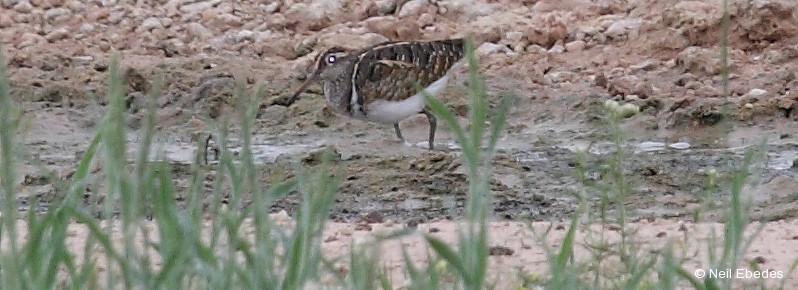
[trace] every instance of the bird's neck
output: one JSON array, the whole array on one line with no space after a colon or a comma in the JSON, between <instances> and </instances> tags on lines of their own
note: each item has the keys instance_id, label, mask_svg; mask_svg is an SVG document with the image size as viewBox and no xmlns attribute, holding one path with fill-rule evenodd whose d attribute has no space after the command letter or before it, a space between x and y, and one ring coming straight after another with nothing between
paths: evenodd
<instances>
[{"instance_id":1,"label":"bird's neck","mask_svg":"<svg viewBox=\"0 0 798 290\"><path fill-rule=\"evenodd\" d=\"M352 86L350 80L342 78L338 78L336 79L324 81L324 94L327 101L331 108L335 110L336 112L349 115L349 108L352 92Z\"/></svg>"}]
</instances>

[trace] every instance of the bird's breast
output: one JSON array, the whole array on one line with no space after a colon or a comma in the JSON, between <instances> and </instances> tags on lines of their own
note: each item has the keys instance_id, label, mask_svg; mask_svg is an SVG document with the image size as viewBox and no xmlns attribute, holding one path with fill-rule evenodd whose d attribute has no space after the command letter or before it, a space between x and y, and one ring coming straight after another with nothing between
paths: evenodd
<instances>
[{"instance_id":1,"label":"bird's breast","mask_svg":"<svg viewBox=\"0 0 798 290\"><path fill-rule=\"evenodd\" d=\"M349 101L351 97L350 90L346 89L347 86L344 86L341 82L331 81L325 82L323 87L324 93L325 98L330 106L335 112L349 116L351 115L348 109Z\"/></svg>"}]
</instances>

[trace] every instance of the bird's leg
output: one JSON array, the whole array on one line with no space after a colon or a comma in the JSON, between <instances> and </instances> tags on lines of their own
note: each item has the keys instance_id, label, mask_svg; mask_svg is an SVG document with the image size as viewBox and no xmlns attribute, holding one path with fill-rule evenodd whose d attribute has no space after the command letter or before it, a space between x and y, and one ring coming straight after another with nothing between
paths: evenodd
<instances>
[{"instance_id":1,"label":"bird's leg","mask_svg":"<svg viewBox=\"0 0 798 290\"><path fill-rule=\"evenodd\" d=\"M396 135L402 142L405 142L405 140L403 136L402 135L399 125L398 121L397 123L394 123L394 127Z\"/></svg>"},{"instance_id":2,"label":"bird's leg","mask_svg":"<svg viewBox=\"0 0 798 290\"><path fill-rule=\"evenodd\" d=\"M422 111L423 115L424 113L428 119L430 128L429 135L429 149L432 150L434 149L434 141L436 130L437 124L437 120L435 116L426 108Z\"/></svg>"},{"instance_id":3,"label":"bird's leg","mask_svg":"<svg viewBox=\"0 0 798 290\"><path fill-rule=\"evenodd\" d=\"M209 164L208 155L209 152L208 151L211 139L212 139L212 134L209 133L207 137L204 141L204 145L202 150L203 154L204 164Z\"/></svg>"}]
</instances>

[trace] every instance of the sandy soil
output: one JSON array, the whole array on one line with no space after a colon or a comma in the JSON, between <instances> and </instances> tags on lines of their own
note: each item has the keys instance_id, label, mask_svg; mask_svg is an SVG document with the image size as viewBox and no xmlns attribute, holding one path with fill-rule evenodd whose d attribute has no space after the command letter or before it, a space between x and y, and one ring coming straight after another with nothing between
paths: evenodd
<instances>
[{"instance_id":1,"label":"sandy soil","mask_svg":"<svg viewBox=\"0 0 798 290\"><path fill-rule=\"evenodd\" d=\"M698 238L722 220L732 167L741 164L746 149L764 143L753 184L745 190L754 199L754 218L771 223L748 255L763 257L761 266L786 271L790 262L798 258L796 217L798 212L798 113L798 4L792 0L729 1L729 97L725 99L720 57L722 1L590 0L547 1L473 0L348 1L346 5L333 1L148 1L4 0L0 12L0 38L7 56L13 96L24 110L24 145L30 157L20 171L21 209L34 197L44 201L35 211L47 211L61 196L44 174L47 168L63 179L73 172L76 158L87 146L105 107L105 80L111 50L121 51L129 111L130 143L135 144L145 96L159 75L164 78L164 93L159 97L158 142L174 170L178 189L186 191L196 132L217 132L221 119L237 119L239 102L232 97L235 85L265 85L253 134L257 162L264 168L263 183L271 183L290 178L293 162L313 167L319 150L332 147L338 154L335 165L344 180L332 213L331 235L354 226L369 214L403 225L421 223L420 227L439 227L443 236L461 215L467 183L453 137L445 127L439 129L438 151L424 150L423 144L398 144L389 127L343 118L326 109L317 86L290 107L281 102L300 84L315 53L333 44L355 48L390 40L437 39L473 34L479 42L480 68L487 80L490 104L495 105L503 94L515 96L515 105L495 159L493 244L507 244L516 254L494 258L492 262L540 269L547 262L539 247L525 248L510 238L521 218L558 222L569 219L578 204L574 192L584 191L598 204L600 190L582 184L577 177L575 151L590 147L584 175L594 182L606 173L601 164L612 150L602 112L603 103L610 99L639 106L642 112L622 122L629 154L621 167L632 188L626 202L630 217L653 243L678 234L673 229L703 208L706 223L693 226ZM466 122L465 73L461 68L440 98ZM426 141L427 123L422 115L402 123L406 137L414 143ZM299 196L291 195L274 206L273 211L286 210L290 216ZM325 247L334 253L356 231ZM234 137L229 148L237 151L240 143ZM93 194L103 195L95 184ZM700 268L700 257L692 261Z\"/></svg>"}]
</instances>

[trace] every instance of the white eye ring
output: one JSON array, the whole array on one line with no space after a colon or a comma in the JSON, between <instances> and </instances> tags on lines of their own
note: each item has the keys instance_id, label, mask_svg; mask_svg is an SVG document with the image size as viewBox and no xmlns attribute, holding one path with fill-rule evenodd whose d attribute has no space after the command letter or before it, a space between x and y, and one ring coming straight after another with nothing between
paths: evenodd
<instances>
[{"instance_id":1,"label":"white eye ring","mask_svg":"<svg viewBox=\"0 0 798 290\"><path fill-rule=\"evenodd\" d=\"M335 55L331 55L327 57L327 62L330 63L334 63L336 61L336 57Z\"/></svg>"}]
</instances>

